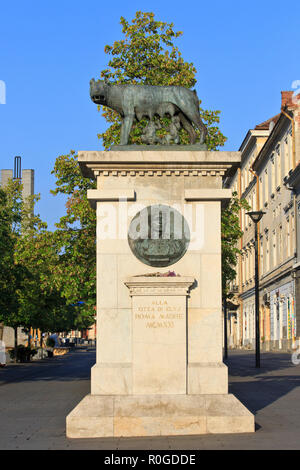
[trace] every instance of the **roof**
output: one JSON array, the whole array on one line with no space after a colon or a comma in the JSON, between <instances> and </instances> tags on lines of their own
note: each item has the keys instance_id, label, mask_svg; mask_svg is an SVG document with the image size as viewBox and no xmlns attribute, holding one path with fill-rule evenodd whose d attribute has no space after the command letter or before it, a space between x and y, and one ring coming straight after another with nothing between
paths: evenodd
<instances>
[{"instance_id":1,"label":"roof","mask_svg":"<svg viewBox=\"0 0 300 470\"><path fill-rule=\"evenodd\" d=\"M271 131L269 136L257 156L252 165L252 167L256 172L258 169L258 167L266 154L270 148L274 143L274 137L280 128L280 127L285 121L289 121L287 117L282 113L280 113L277 118L276 122L272 130Z\"/></svg>"},{"instance_id":2,"label":"roof","mask_svg":"<svg viewBox=\"0 0 300 470\"><path fill-rule=\"evenodd\" d=\"M272 121L275 125L280 116L280 113L275 116L263 122L262 123L255 126L255 130L268 130Z\"/></svg>"}]
</instances>

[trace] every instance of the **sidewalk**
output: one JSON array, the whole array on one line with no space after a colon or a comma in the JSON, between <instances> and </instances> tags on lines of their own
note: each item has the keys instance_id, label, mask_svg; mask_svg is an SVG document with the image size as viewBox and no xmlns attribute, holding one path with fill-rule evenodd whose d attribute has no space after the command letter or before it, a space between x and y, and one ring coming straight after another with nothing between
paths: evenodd
<instances>
[{"instance_id":1,"label":"sidewalk","mask_svg":"<svg viewBox=\"0 0 300 470\"><path fill-rule=\"evenodd\" d=\"M255 369L255 355L253 351L230 351L227 363L229 367L229 389L249 410L255 414L256 432L251 434L215 435L139 438L75 439L67 439L65 435L65 419L67 415L90 390L90 370L95 361L95 349L89 350L79 349L66 355L47 360L0 369L0 419L2 430L0 434L0 449L90 449L121 450L140 449L151 450L218 449L300 449L300 366L293 365L290 353L262 353L261 358L261 369Z\"/></svg>"}]
</instances>

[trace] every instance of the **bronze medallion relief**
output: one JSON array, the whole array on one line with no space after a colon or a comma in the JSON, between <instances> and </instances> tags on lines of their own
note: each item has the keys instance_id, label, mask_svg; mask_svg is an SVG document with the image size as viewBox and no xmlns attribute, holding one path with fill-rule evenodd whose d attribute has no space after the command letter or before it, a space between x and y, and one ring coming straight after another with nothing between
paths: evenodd
<instances>
[{"instance_id":1,"label":"bronze medallion relief","mask_svg":"<svg viewBox=\"0 0 300 470\"><path fill-rule=\"evenodd\" d=\"M159 204L146 207L135 215L130 224L128 234L128 239L129 245L134 255L142 262L150 266L157 267L165 267L173 264L183 257L187 250L190 240L190 232L188 224L184 217L175 209L166 205Z\"/></svg>"}]
</instances>

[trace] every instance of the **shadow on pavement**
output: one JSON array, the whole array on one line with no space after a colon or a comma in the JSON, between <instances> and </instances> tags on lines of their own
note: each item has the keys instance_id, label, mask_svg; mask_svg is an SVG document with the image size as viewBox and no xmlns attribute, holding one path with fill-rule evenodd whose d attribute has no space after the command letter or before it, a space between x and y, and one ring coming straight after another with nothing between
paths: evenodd
<instances>
[{"instance_id":1,"label":"shadow on pavement","mask_svg":"<svg viewBox=\"0 0 300 470\"><path fill-rule=\"evenodd\" d=\"M0 370L0 386L12 382L38 381L42 380L49 381L62 381L85 380L90 380L90 370L96 361L96 348L82 349L71 351L67 354L63 356L57 356L53 358L35 361L28 363L8 364L5 368Z\"/></svg>"},{"instance_id":2,"label":"shadow on pavement","mask_svg":"<svg viewBox=\"0 0 300 470\"><path fill-rule=\"evenodd\" d=\"M255 368L255 352L253 351L240 353L236 351L232 351L227 360L224 361L228 367L229 373L229 392L234 394L251 412L255 413L259 410L264 408L286 395L296 388L300 386L300 366L295 366L291 360L291 354L287 353L263 353L261 356L261 368Z\"/></svg>"},{"instance_id":3,"label":"shadow on pavement","mask_svg":"<svg viewBox=\"0 0 300 470\"><path fill-rule=\"evenodd\" d=\"M228 358L223 362L229 367L229 375L234 376L247 377L260 375L270 371L286 369L295 367L291 360L291 353L261 353L261 368L255 368L255 351L244 351L242 352L236 351L229 351Z\"/></svg>"}]
</instances>

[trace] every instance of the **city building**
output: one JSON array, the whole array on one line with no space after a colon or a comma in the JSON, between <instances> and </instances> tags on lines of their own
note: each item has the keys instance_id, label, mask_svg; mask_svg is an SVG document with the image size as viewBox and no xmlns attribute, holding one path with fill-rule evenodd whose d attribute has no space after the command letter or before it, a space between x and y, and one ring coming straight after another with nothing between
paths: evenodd
<instances>
[{"instance_id":1,"label":"city building","mask_svg":"<svg viewBox=\"0 0 300 470\"><path fill-rule=\"evenodd\" d=\"M34 170L32 169L24 169L21 173L21 180L23 187L22 193L24 199L29 196L34 194ZM9 179L13 179L14 175L13 174L13 170L11 169L2 169L1 172L0 186L4 187L7 183Z\"/></svg>"},{"instance_id":2,"label":"city building","mask_svg":"<svg viewBox=\"0 0 300 470\"><path fill-rule=\"evenodd\" d=\"M300 334L300 288L298 284L298 271L300 266L299 237L299 225L298 221L300 204L300 169L298 165L300 158L300 98L294 96L293 91L283 91L280 113L248 131L240 147L242 155L241 166L232 177L225 180L225 186L233 189L241 198L245 198L252 210L263 210L265 213L258 227L259 233L260 328L262 349L283 349L290 348ZM254 276L255 272L254 225L245 210L240 210L240 226L244 233L239 245L241 251L238 262L236 280L232 285L233 299L229 303L228 326L229 347L255 347L255 313Z\"/></svg>"}]
</instances>

